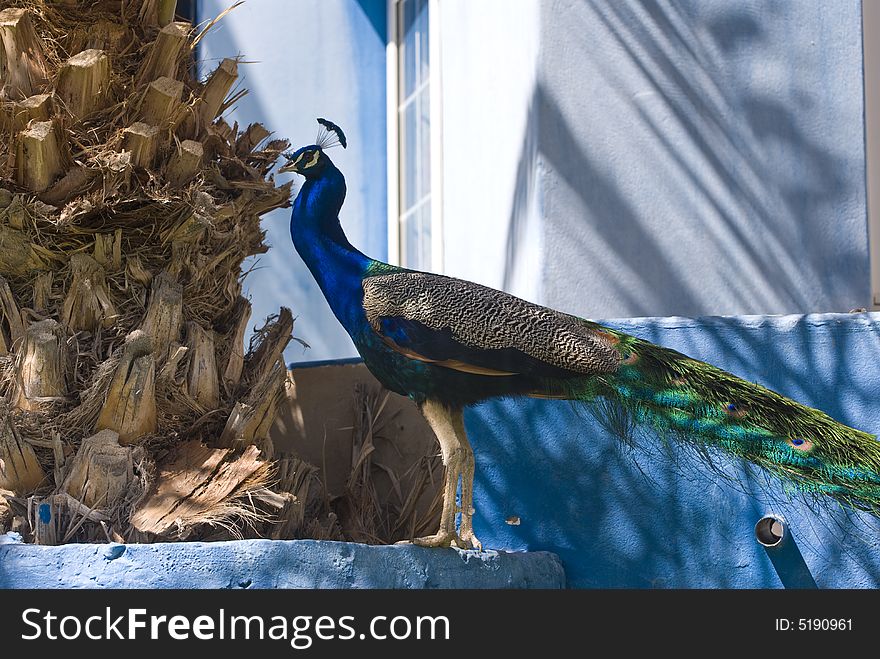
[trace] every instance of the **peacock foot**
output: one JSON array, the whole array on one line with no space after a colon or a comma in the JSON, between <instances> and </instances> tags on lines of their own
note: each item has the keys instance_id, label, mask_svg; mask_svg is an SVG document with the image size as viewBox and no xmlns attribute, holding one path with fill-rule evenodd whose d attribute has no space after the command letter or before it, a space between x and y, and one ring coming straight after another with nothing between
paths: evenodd
<instances>
[{"instance_id":1,"label":"peacock foot","mask_svg":"<svg viewBox=\"0 0 880 659\"><path fill-rule=\"evenodd\" d=\"M456 533L441 531L432 535L399 542L395 544L412 544L423 547L444 548L448 548L454 546L461 549L468 549L472 546Z\"/></svg>"},{"instance_id":2,"label":"peacock foot","mask_svg":"<svg viewBox=\"0 0 880 659\"><path fill-rule=\"evenodd\" d=\"M482 550L482 545L472 529L461 530L460 540L464 548L480 551Z\"/></svg>"}]
</instances>

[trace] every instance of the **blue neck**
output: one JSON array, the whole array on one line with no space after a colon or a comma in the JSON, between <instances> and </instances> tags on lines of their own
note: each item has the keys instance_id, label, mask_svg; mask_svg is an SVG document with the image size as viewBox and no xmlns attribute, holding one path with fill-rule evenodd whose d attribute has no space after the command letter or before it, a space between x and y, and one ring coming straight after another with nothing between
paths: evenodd
<instances>
[{"instance_id":1,"label":"blue neck","mask_svg":"<svg viewBox=\"0 0 880 659\"><path fill-rule=\"evenodd\" d=\"M357 333L364 321L362 305L362 278L372 260L353 247L347 239L337 218L346 194L345 178L331 162L327 162L317 177L307 179L293 203L290 227L291 235L295 248L315 278L336 317L350 335Z\"/></svg>"}]
</instances>

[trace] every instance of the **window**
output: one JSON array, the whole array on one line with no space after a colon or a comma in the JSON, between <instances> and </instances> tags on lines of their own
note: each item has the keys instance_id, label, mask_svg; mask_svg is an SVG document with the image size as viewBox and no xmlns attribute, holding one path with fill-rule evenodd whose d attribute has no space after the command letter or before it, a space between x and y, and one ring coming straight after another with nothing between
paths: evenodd
<instances>
[{"instance_id":1,"label":"window","mask_svg":"<svg viewBox=\"0 0 880 659\"><path fill-rule=\"evenodd\" d=\"M430 16L437 0L393 0L390 8L392 43L389 59L394 61L389 66L389 163L396 166L389 173L389 210L389 256L404 266L416 269L437 271L440 267L439 204L437 158L439 147L435 122L438 91L436 67L432 54L437 48L432 42Z\"/></svg>"}]
</instances>

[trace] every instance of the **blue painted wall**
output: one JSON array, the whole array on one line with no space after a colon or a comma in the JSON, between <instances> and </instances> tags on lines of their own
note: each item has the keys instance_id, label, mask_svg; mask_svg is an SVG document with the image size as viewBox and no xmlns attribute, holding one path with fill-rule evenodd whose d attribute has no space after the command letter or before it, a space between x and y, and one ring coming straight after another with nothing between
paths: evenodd
<instances>
[{"instance_id":1,"label":"blue painted wall","mask_svg":"<svg viewBox=\"0 0 880 659\"><path fill-rule=\"evenodd\" d=\"M867 516L815 511L799 498L790 499L778 486L723 459L720 463L733 480L726 482L680 450L650 438L647 450L632 453L598 429L589 417L565 401L492 401L466 412L466 426L476 454L475 530L486 547L553 551L562 557L570 587L715 587L734 588L779 587L784 583L766 551L754 539L753 526L766 512L784 514L815 582L821 587L880 587L880 520ZM849 425L877 434L880 430L880 314L835 314L831 315L684 319L672 318L611 322L619 329L707 361L822 410ZM797 568L790 559L779 565L783 575ZM507 517L519 516L519 526L506 524Z\"/></svg>"},{"instance_id":2,"label":"blue painted wall","mask_svg":"<svg viewBox=\"0 0 880 659\"><path fill-rule=\"evenodd\" d=\"M210 71L220 59L241 54L246 63L240 65L241 84L251 90L229 115L243 127L257 120L297 147L314 142L318 127L315 117L327 117L343 126L349 139L349 149L335 148L329 155L347 175L348 195L340 218L352 242L371 255L384 259L387 253L386 110L385 58L386 36L384 0L323 0L316 2L301 0L262 0L244 3L220 22L203 41L199 52L202 73ZM348 337L336 321L314 281L293 248L289 234L290 209L280 209L264 217L262 225L267 232L268 253L258 256L255 268L245 280L245 292L253 301L253 326L282 306L289 306L297 319L294 334L310 343L310 351L293 342L284 354L288 362L351 356L356 354ZM226 0L199 0L199 21L211 19L232 4ZM294 195L302 179L289 174L280 174L279 180L295 179Z\"/></svg>"}]
</instances>

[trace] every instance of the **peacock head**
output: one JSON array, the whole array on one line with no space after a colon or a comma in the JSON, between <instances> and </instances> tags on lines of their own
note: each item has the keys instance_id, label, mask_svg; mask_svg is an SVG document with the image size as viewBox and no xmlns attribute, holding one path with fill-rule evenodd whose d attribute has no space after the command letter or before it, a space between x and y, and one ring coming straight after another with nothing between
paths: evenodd
<instances>
[{"instance_id":1,"label":"peacock head","mask_svg":"<svg viewBox=\"0 0 880 659\"><path fill-rule=\"evenodd\" d=\"M282 172L291 172L299 174L308 179L318 177L329 161L324 151L340 144L343 148L347 148L347 141L343 132L337 125L323 118L318 118L320 129L315 144L303 147L294 152L282 154L288 161L277 171Z\"/></svg>"}]
</instances>

